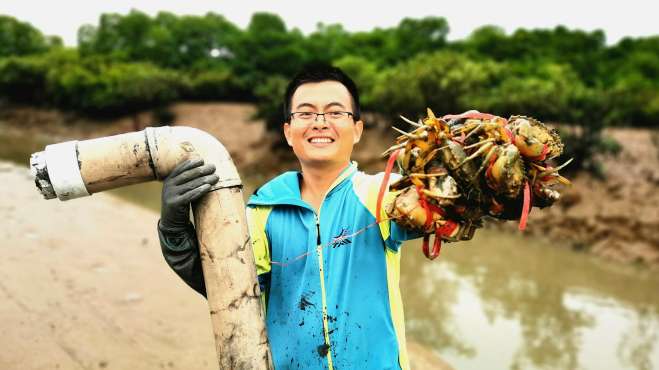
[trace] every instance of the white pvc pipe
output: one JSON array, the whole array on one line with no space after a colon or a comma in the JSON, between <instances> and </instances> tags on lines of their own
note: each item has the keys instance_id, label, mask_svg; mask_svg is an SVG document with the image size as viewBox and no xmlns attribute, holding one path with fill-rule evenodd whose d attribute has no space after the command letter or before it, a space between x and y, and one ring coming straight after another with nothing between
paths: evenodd
<instances>
[{"instance_id":1,"label":"white pvc pipe","mask_svg":"<svg viewBox=\"0 0 659 370\"><path fill-rule=\"evenodd\" d=\"M153 180L162 180L180 163L188 159L199 157L216 166L216 173L220 178L211 191L193 204L193 210L218 358L219 369L272 369L272 363L253 255L246 224L240 177L225 147L216 139L204 131L182 126L172 127L166 126L113 136L81 141L71 141L47 146L45 151L32 154L30 165L37 186L46 199L58 198L64 201L106 190Z\"/></svg>"}]
</instances>

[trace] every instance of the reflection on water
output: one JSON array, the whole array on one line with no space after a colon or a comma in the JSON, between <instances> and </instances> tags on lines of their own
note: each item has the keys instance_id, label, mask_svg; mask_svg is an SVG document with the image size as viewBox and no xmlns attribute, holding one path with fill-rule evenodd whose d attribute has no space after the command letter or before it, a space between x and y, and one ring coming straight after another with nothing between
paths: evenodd
<instances>
[{"instance_id":1,"label":"reflection on water","mask_svg":"<svg viewBox=\"0 0 659 370\"><path fill-rule=\"evenodd\" d=\"M490 230L480 230L473 241L445 245L438 260L428 261L422 255L418 240L404 246L401 286L404 298L408 336L432 348L457 369L635 369L648 370L659 367L659 278L646 270L606 263L590 256L551 246L537 240ZM21 137L10 137L0 131L0 157L27 166L30 153L42 150L49 140ZM110 193L159 212L161 183L152 182L114 190ZM256 174L247 173L244 193L246 197L266 179Z\"/></svg>"},{"instance_id":2,"label":"reflection on water","mask_svg":"<svg viewBox=\"0 0 659 370\"><path fill-rule=\"evenodd\" d=\"M408 336L435 349L457 369L649 369L659 366L659 297L657 290L659 279L646 271L630 267L613 265L561 248L552 247L540 241L490 230L481 230L473 241L446 245L439 259L431 262L422 257L419 242L407 243L402 265L401 284L405 306Z\"/></svg>"}]
</instances>

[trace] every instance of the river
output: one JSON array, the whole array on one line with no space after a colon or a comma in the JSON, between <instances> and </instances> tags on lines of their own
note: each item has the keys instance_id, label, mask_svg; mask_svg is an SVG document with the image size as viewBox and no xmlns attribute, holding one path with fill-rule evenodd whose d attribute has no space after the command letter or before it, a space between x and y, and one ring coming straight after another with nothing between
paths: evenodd
<instances>
[{"instance_id":1,"label":"river","mask_svg":"<svg viewBox=\"0 0 659 370\"><path fill-rule=\"evenodd\" d=\"M450 244L445 243L440 258L430 262L422 256L419 241L409 242L403 247L401 286L405 308L407 336L435 351L456 369L637 369L642 370L659 369L659 276L646 268L616 264L562 247L559 240L551 242L486 228L478 231L473 241ZM33 138L21 137L0 133L0 158L26 164L31 152L42 150L45 142ZM149 183L111 191L114 195L157 211L159 207L160 183ZM245 194L251 193L257 180L247 179ZM528 227L533 228L532 215Z\"/></svg>"}]
</instances>

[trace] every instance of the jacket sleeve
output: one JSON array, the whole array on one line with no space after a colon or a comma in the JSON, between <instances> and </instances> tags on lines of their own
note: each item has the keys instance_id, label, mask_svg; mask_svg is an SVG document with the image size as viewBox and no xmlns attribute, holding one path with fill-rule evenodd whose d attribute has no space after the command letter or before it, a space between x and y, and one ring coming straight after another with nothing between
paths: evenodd
<instances>
[{"instance_id":1,"label":"jacket sleeve","mask_svg":"<svg viewBox=\"0 0 659 370\"><path fill-rule=\"evenodd\" d=\"M352 179L355 193L360 201L371 214L375 218L377 218L377 204L381 185L384 180L384 173L380 173L375 175L369 175L359 172ZM414 239L424 235L407 230L391 220L382 222L378 225L385 247L394 252L398 252L402 243L407 240ZM383 197L379 215L381 220L387 220L388 216L386 212L387 207L393 202L399 191L387 191ZM388 183L390 184L398 180L402 176L392 173Z\"/></svg>"},{"instance_id":2,"label":"jacket sleeve","mask_svg":"<svg viewBox=\"0 0 659 370\"><path fill-rule=\"evenodd\" d=\"M168 230L161 227L160 222L158 222L158 232L161 248L165 261L184 282L197 292L206 297L206 290L202 268L197 238L194 226L190 223L182 230Z\"/></svg>"}]
</instances>

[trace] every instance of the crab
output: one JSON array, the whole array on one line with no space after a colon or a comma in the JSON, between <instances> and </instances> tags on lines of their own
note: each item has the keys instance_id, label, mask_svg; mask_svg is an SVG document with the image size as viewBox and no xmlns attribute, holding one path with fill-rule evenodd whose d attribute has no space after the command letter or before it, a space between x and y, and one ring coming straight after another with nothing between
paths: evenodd
<instances>
[{"instance_id":1,"label":"crab","mask_svg":"<svg viewBox=\"0 0 659 370\"><path fill-rule=\"evenodd\" d=\"M389 189L400 192L385 211L390 218L396 220L402 226L425 234L423 246L424 254L431 259L437 257L442 241L455 241L472 239L476 229L482 226L483 216L490 216L503 219L519 219L521 231L525 228L526 220L532 206L544 207L552 204L560 195L553 185L570 184L568 180L558 174L558 170L566 166L569 161L554 169L545 162L561 154L563 146L556 132L535 119L523 116L513 116L508 119L472 110L459 115L446 115L439 118L428 108L427 117L416 122L400 117L415 128L410 132L393 127L401 135L397 137L395 144L382 154L390 156L378 197L376 214L380 215L379 209L390 173L394 165L398 165L402 178L392 184ZM431 252L429 246L429 236L435 233L435 242Z\"/></svg>"},{"instance_id":2,"label":"crab","mask_svg":"<svg viewBox=\"0 0 659 370\"><path fill-rule=\"evenodd\" d=\"M390 186L390 190L400 190L412 185L418 188L421 193L430 198L436 201L439 206L449 206L453 204L455 200L461 196L458 190L458 186L455 180L449 175L447 170L437 162L433 162L426 171L425 173L413 173L408 176L402 178Z\"/></svg>"},{"instance_id":3,"label":"crab","mask_svg":"<svg viewBox=\"0 0 659 370\"><path fill-rule=\"evenodd\" d=\"M403 190L385 210L391 219L396 219L399 225L408 229L425 234L423 239L422 250L425 256L430 259L436 258L440 254L442 240L449 241L470 240L473 236L476 229L482 226L479 220L461 222L457 222L447 218L445 209L428 202L423 192L417 187L409 186ZM435 240L431 251L430 247L430 234L435 234Z\"/></svg>"},{"instance_id":4,"label":"crab","mask_svg":"<svg viewBox=\"0 0 659 370\"><path fill-rule=\"evenodd\" d=\"M523 161L520 156L520 153L516 146L511 144L496 146L486 158L481 168L487 165L487 170L485 174L486 184L498 194L512 199L518 196L526 180Z\"/></svg>"},{"instance_id":5,"label":"crab","mask_svg":"<svg viewBox=\"0 0 659 370\"><path fill-rule=\"evenodd\" d=\"M531 179L531 186L534 196L533 205L540 208L544 208L551 205L560 198L560 193L552 187L557 184L570 185L570 181L564 177L558 174L558 171L568 165L572 160L572 158L561 165L555 168L547 165L543 166L535 163L531 163L529 171L529 176Z\"/></svg>"},{"instance_id":6,"label":"crab","mask_svg":"<svg viewBox=\"0 0 659 370\"><path fill-rule=\"evenodd\" d=\"M513 142L518 148L520 152L526 159L534 161L542 161L560 156L563 151L563 145L557 131L549 128L539 121L533 118L524 116L511 116L508 121L508 127L513 136Z\"/></svg>"}]
</instances>

